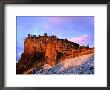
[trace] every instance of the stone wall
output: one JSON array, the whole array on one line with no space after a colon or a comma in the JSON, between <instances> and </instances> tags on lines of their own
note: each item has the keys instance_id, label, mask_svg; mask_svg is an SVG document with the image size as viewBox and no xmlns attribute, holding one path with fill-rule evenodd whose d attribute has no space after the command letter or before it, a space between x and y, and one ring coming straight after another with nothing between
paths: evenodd
<instances>
[{"instance_id":1,"label":"stone wall","mask_svg":"<svg viewBox=\"0 0 110 90\"><path fill-rule=\"evenodd\" d=\"M44 36L40 36L40 34L37 38L34 34L32 37L29 33L28 36L25 40L24 43L24 53L29 54L36 52L45 52L45 59L50 65L54 65L56 62L58 52L63 53L63 56L62 54L61 59L69 58L73 56L73 52L75 48L79 48L79 44L73 43L72 41L72 43L66 39L60 39L53 35L54 36L47 36L47 34L44 34Z\"/></svg>"}]
</instances>

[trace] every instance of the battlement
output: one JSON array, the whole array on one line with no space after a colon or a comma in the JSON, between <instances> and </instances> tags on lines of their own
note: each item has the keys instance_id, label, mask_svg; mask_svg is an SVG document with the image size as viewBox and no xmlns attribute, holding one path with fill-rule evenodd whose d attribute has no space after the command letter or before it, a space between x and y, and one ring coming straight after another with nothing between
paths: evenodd
<instances>
[{"instance_id":1,"label":"battlement","mask_svg":"<svg viewBox=\"0 0 110 90\"><path fill-rule=\"evenodd\" d=\"M79 44L69 41L67 40L69 39L61 39L57 38L57 36L56 35L48 36L47 33L43 33L45 34L43 36L39 35L38 36L29 34L28 35L24 42L29 39L29 40L32 39L44 41L44 39L49 41L50 40L51 41L52 40L57 40L58 42L67 43L73 45L73 44L79 46ZM53 42L55 41L52 41L52 43Z\"/></svg>"},{"instance_id":2,"label":"battlement","mask_svg":"<svg viewBox=\"0 0 110 90\"><path fill-rule=\"evenodd\" d=\"M54 46L56 50L57 48L58 50L57 46L58 47L62 48L61 51L66 49L67 48L73 48L78 49L80 47L79 44L69 41L66 39L61 39L57 38L57 36L56 35L48 36L47 33L44 33L44 36L38 35L39 36L33 35L28 34L28 37L25 39L24 44L24 51L27 53L32 53L33 51L33 47L38 48L35 50L39 51L37 50L45 51L44 50L43 48L47 48L48 45ZM42 47L42 50L41 49Z\"/></svg>"},{"instance_id":3,"label":"battlement","mask_svg":"<svg viewBox=\"0 0 110 90\"><path fill-rule=\"evenodd\" d=\"M54 38L58 39L56 35L48 36L47 33L43 33L45 34L43 36L39 35L38 36L34 35L28 34L28 37L25 39L31 39L44 38L52 38L50 39Z\"/></svg>"}]
</instances>

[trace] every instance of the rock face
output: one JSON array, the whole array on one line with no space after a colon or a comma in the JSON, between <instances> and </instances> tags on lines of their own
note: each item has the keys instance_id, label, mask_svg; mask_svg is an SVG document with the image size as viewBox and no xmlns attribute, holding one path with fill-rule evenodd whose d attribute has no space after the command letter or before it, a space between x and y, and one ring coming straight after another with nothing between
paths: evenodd
<instances>
[{"instance_id":1,"label":"rock face","mask_svg":"<svg viewBox=\"0 0 110 90\"><path fill-rule=\"evenodd\" d=\"M72 55L72 51L76 50L74 49L78 50L79 46L80 45L69 41L67 39L63 40L65 39L59 39L55 36L54 35L52 36L47 36L46 32L44 35L45 36L40 36L36 37L35 35L31 36L30 35L29 33L28 36L25 40L24 43L24 53L29 54L37 52L43 52L45 53L44 57L45 55L45 59L50 65L54 65L56 61L56 58L58 58L57 56L59 56L59 60L60 59L63 59L64 55L64 52L66 55L66 53L70 55L71 53ZM57 54L61 54L61 57L60 55Z\"/></svg>"},{"instance_id":2,"label":"rock face","mask_svg":"<svg viewBox=\"0 0 110 90\"><path fill-rule=\"evenodd\" d=\"M63 61L65 59L73 58L77 56L78 56L81 51L81 49L83 50L87 50L90 48L84 47L80 47L79 44L72 42L71 42L66 39L60 39L55 36L56 35L48 36L47 33L44 33L44 36L40 36L39 34L39 36L33 35L33 36L29 34L28 33L28 37L24 40L24 52L22 54L20 59L17 64L17 70L16 70L18 74L22 73L28 69L28 68L36 66L37 67L45 64L46 63L47 63L52 66L58 63Z\"/></svg>"}]
</instances>

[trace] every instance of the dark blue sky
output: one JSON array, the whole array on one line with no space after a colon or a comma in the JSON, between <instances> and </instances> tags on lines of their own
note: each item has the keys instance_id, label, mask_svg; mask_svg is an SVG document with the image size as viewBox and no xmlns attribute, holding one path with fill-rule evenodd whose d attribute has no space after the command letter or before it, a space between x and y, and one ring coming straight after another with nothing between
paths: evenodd
<instances>
[{"instance_id":1,"label":"dark blue sky","mask_svg":"<svg viewBox=\"0 0 110 90\"><path fill-rule=\"evenodd\" d=\"M67 38L68 40L73 41L80 44L81 45L85 45L90 44L91 47L94 47L94 17L92 16L73 16L69 17L65 16L61 17L63 16L52 17L54 16L50 17L51 16L47 17L43 16L44 17L36 16L18 16L16 17L17 33L17 62L20 57L21 53L22 53L24 48L23 49L24 45L24 39L29 33L31 34L40 35L38 34L43 35L45 33L47 33L49 35L55 35L59 38L63 39Z\"/></svg>"}]
</instances>

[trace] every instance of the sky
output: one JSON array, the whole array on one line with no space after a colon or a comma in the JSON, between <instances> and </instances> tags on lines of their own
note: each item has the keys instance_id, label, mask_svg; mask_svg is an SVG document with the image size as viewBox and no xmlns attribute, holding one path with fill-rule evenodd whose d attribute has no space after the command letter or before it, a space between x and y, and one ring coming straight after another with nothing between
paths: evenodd
<instances>
[{"instance_id":1,"label":"sky","mask_svg":"<svg viewBox=\"0 0 110 90\"><path fill-rule=\"evenodd\" d=\"M50 36L52 35L56 35L58 38L63 39L68 39L70 41L77 43L81 45L83 45L87 46L88 43L90 47L94 47L94 16L17 16L16 19L16 24L17 40L17 47L16 45L17 50L17 54L16 61L18 61L21 56L22 53L24 49L24 40L27 36L28 34L37 35L44 35L42 34L46 33Z\"/></svg>"}]
</instances>

